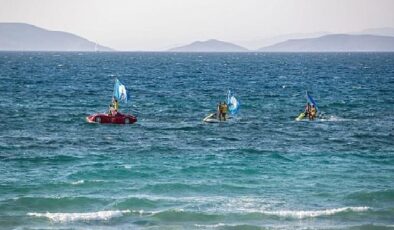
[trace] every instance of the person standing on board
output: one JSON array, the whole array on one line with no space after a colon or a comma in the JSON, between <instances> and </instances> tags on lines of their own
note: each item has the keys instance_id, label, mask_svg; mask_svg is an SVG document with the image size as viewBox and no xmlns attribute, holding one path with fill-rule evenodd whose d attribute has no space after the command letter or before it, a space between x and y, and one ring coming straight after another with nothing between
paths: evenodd
<instances>
[{"instance_id":1,"label":"person standing on board","mask_svg":"<svg viewBox=\"0 0 394 230\"><path fill-rule=\"evenodd\" d=\"M220 111L221 106L221 102L220 101L217 105L216 118L220 120L221 118L221 111L220 113L221 109Z\"/></svg>"},{"instance_id":2,"label":"person standing on board","mask_svg":"<svg viewBox=\"0 0 394 230\"><path fill-rule=\"evenodd\" d=\"M226 103L224 101L222 104L223 108L222 115L224 121L226 121L226 116L228 109L228 107Z\"/></svg>"}]
</instances>

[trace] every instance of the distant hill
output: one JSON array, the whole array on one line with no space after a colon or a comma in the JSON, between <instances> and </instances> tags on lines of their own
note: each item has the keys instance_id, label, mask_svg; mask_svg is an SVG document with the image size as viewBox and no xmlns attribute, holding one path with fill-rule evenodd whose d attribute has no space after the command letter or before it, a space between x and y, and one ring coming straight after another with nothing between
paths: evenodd
<instances>
[{"instance_id":1,"label":"distant hill","mask_svg":"<svg viewBox=\"0 0 394 230\"><path fill-rule=\"evenodd\" d=\"M235 42L238 44L251 50L256 50L262 47L270 46L272 45L292 39L297 39L314 38L319 37L330 34L329 32L317 32L313 33L300 33L286 34L270 37L263 38L259 39L242 41Z\"/></svg>"},{"instance_id":2,"label":"distant hill","mask_svg":"<svg viewBox=\"0 0 394 230\"><path fill-rule=\"evenodd\" d=\"M277 36L258 39L252 40L241 41L235 42L238 44L251 50L255 50L260 48L269 46L292 39L298 39L317 38L326 35L332 35L336 33L324 31L319 32L309 33L299 33L285 34ZM346 34L355 35L367 35L390 36L394 36L394 28L386 27L380 28L371 28L360 31L353 32Z\"/></svg>"},{"instance_id":3,"label":"distant hill","mask_svg":"<svg viewBox=\"0 0 394 230\"><path fill-rule=\"evenodd\" d=\"M366 29L362 31L353 34L365 34L372 35L389 36L393 36L394 38L394 28L386 27L384 28L376 28Z\"/></svg>"},{"instance_id":4,"label":"distant hill","mask_svg":"<svg viewBox=\"0 0 394 230\"><path fill-rule=\"evenodd\" d=\"M267 52L375 52L373 51L382 52L390 52L394 51L394 37L387 36L367 35L357 35L335 34L327 35L316 38L302 39L294 39L283 42L270 46L259 49L258 51Z\"/></svg>"},{"instance_id":5,"label":"distant hill","mask_svg":"<svg viewBox=\"0 0 394 230\"><path fill-rule=\"evenodd\" d=\"M5 51L111 51L112 49L97 44L79 36L70 33L57 31L50 31L29 24L19 23L0 23L0 50Z\"/></svg>"},{"instance_id":6,"label":"distant hill","mask_svg":"<svg viewBox=\"0 0 394 230\"><path fill-rule=\"evenodd\" d=\"M176 52L244 52L248 51L246 48L227 42L211 39L212 40L202 41L197 41L192 43L188 45L177 47L171 49L167 51Z\"/></svg>"}]
</instances>

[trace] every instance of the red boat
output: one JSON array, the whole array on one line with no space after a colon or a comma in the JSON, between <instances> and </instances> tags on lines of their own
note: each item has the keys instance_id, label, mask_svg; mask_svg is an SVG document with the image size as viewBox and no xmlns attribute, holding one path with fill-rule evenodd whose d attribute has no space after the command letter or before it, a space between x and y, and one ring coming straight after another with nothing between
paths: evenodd
<instances>
[{"instance_id":1,"label":"red boat","mask_svg":"<svg viewBox=\"0 0 394 230\"><path fill-rule=\"evenodd\" d=\"M87 117L86 118L87 122L92 123L97 123L116 124L132 124L136 122L137 120L136 116L124 114L118 112L118 113L114 115L110 114L102 114L104 113L98 114L94 114Z\"/></svg>"}]
</instances>

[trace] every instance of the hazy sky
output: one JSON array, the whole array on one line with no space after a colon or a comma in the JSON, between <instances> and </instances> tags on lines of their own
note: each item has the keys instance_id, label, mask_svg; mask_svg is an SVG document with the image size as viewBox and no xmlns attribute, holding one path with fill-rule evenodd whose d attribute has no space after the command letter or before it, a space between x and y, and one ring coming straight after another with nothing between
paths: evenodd
<instances>
[{"instance_id":1,"label":"hazy sky","mask_svg":"<svg viewBox=\"0 0 394 230\"><path fill-rule=\"evenodd\" d=\"M325 31L334 32L352 32L375 27L394 27L394 0L0 0L0 22L24 22L48 29L71 32L115 49L120 50L161 50L198 40L204 40L213 38L231 42L255 40L283 34L296 33L309 33Z\"/></svg>"}]
</instances>

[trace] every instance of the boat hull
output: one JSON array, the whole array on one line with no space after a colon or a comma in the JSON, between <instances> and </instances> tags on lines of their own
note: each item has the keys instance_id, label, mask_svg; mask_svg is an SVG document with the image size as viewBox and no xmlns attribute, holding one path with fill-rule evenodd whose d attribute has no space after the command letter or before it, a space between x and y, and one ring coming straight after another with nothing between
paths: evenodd
<instances>
[{"instance_id":1,"label":"boat hull","mask_svg":"<svg viewBox=\"0 0 394 230\"><path fill-rule=\"evenodd\" d=\"M203 122L210 123L216 123L225 122L229 120L230 119L232 118L229 116L226 117L226 121L222 120L219 120L216 115L216 113L211 113L213 114L210 114L203 119Z\"/></svg>"},{"instance_id":2,"label":"boat hull","mask_svg":"<svg viewBox=\"0 0 394 230\"><path fill-rule=\"evenodd\" d=\"M300 113L298 117L294 120L299 121L300 121L304 119L306 115L303 111L302 113Z\"/></svg>"},{"instance_id":3,"label":"boat hull","mask_svg":"<svg viewBox=\"0 0 394 230\"><path fill-rule=\"evenodd\" d=\"M94 114L87 117L86 118L87 122L89 123L93 123L112 124L132 124L136 122L137 120L137 118L136 117L132 115L124 114L118 112L116 115L106 114L100 113L102 114Z\"/></svg>"}]
</instances>

